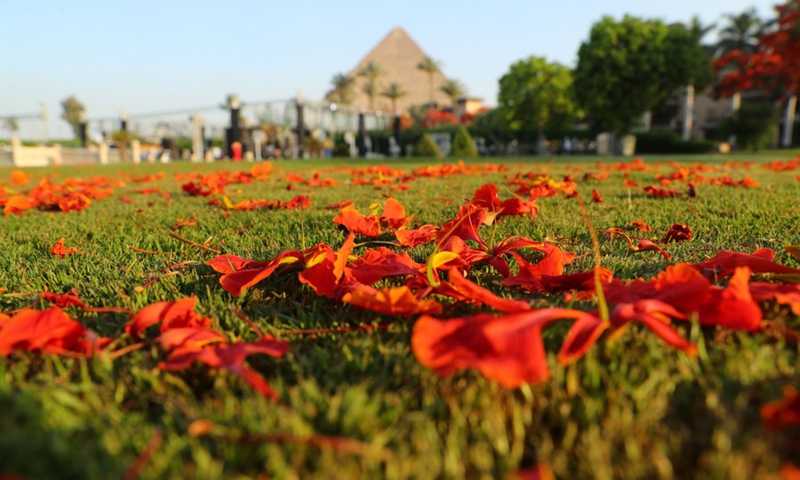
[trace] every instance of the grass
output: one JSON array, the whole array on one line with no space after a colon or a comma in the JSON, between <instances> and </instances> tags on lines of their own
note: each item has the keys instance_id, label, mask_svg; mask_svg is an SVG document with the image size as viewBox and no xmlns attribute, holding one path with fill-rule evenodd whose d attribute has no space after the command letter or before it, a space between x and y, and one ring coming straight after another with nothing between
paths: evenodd
<instances>
[{"instance_id":1,"label":"grass","mask_svg":"<svg viewBox=\"0 0 800 480\"><path fill-rule=\"evenodd\" d=\"M409 347L413 319L384 317L319 298L293 278L271 278L235 299L220 288L217 274L202 263L215 256L167 235L177 218L195 218L198 225L180 230L183 237L244 257L267 261L283 250L325 242L337 248L345 237L331 221L336 212L322 207L350 198L361 211L391 193L419 223L441 224L451 218L462 201L483 183L496 182L505 198L506 178L517 171L575 175L584 197L597 188L606 203L587 205L595 228L621 227L638 218L653 226L655 240L674 222L692 226L694 240L668 246L674 262L697 262L723 249L750 251L763 246L777 250L779 263L798 265L782 248L800 242L797 172L773 173L755 163L746 171L721 161L791 159L784 151L760 156L679 158L683 164L704 163L721 169L706 176L754 177L762 186L752 189L699 185L697 198L654 199L623 187L622 173L612 170L607 180L582 180L583 173L598 171L595 157L507 161L508 173L412 180L409 192L349 185L350 176L340 168L365 162L286 161L273 164L278 169L307 173L316 168L341 182L337 187L288 190L282 174L272 174L270 181L226 187L232 202L246 198L287 200L297 194L311 195L311 209L230 213L205 204L208 199L184 196L173 176L179 172L249 169L249 164L106 166L31 171L37 176L74 177L165 172L164 180L142 185L129 184L77 214L30 212L0 219L0 286L17 293L78 290L87 305L141 308L153 302L198 296L199 310L232 338L254 339L254 333L231 310L237 307L263 330L292 343L285 358L252 357L249 362L279 391L281 401L269 403L236 377L199 366L173 374L157 369L161 354L152 346L112 360L99 356L91 361L18 353L0 361L0 472L35 478L120 478L140 467L141 478L424 478L500 478L543 461L550 465L557 478L671 478L734 479L775 478L780 464L797 456L797 432L766 432L758 414L761 404L778 397L784 384L800 385L798 345L758 335L686 327L686 334L701 346L698 358L689 358L635 327L615 342L602 342L583 359L565 369L550 354L551 380L509 391L469 370L444 379L417 363ZM507 218L499 225L496 239L511 234L558 241L580 256L567 272L592 268L591 239L576 202L562 196L538 199L538 218ZM619 278L651 277L668 264L656 251L630 255L623 243L600 238L604 264ZM499 288L499 277L486 268L472 272L481 284L541 307L566 305L560 295L531 295ZM101 335L119 336L127 319L125 314L70 313ZM292 335L290 331L381 323L389 328L314 335ZM646 157L654 171L630 173L642 185L654 183L653 174L673 171L664 158ZM55 258L47 250L61 237L89 254ZM764 317L800 325L787 309L767 305ZM0 311L26 306L31 298L0 294ZM566 331L557 326L546 333L548 352L555 352ZM390 166L410 170L436 161L404 160ZM142 187L160 187L172 197L132 193ZM358 443L325 443L329 437L341 437ZM421 262L431 248L411 252ZM11 170L0 170L0 182L7 182ZM200 425L211 426L206 435L196 435ZM138 253L129 247L160 252L156 255ZM451 308L444 315L465 313Z\"/></svg>"}]
</instances>

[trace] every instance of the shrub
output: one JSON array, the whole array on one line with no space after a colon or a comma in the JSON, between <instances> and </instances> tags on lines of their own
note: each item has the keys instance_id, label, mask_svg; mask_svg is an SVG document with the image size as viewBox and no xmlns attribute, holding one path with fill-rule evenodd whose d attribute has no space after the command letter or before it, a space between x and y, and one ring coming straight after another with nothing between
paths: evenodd
<instances>
[{"instance_id":1,"label":"shrub","mask_svg":"<svg viewBox=\"0 0 800 480\"><path fill-rule=\"evenodd\" d=\"M441 154L437 145L429 134L425 133L422 136L419 141L416 145L413 152L414 156L428 157L441 158Z\"/></svg>"},{"instance_id":2,"label":"shrub","mask_svg":"<svg viewBox=\"0 0 800 480\"><path fill-rule=\"evenodd\" d=\"M475 157L479 156L478 152L473 140L466 127L461 126L455 133L449 155L455 157L464 158Z\"/></svg>"},{"instance_id":3,"label":"shrub","mask_svg":"<svg viewBox=\"0 0 800 480\"><path fill-rule=\"evenodd\" d=\"M716 146L716 142L709 140L694 140L684 141L676 131L655 131L636 133L636 154L694 154L709 153L714 151Z\"/></svg>"},{"instance_id":4,"label":"shrub","mask_svg":"<svg viewBox=\"0 0 800 480\"><path fill-rule=\"evenodd\" d=\"M755 151L767 146L771 140L776 116L776 108L770 103L743 103L733 116L720 125L719 133L726 136L735 136L737 145L751 151Z\"/></svg>"}]
</instances>

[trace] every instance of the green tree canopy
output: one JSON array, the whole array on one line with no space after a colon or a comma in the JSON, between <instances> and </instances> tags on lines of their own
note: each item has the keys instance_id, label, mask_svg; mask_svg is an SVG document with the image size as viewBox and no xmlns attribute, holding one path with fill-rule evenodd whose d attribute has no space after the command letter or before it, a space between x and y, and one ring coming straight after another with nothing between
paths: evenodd
<instances>
[{"instance_id":1,"label":"green tree canopy","mask_svg":"<svg viewBox=\"0 0 800 480\"><path fill-rule=\"evenodd\" d=\"M63 110L61 117L64 120L72 127L76 139L80 136L80 125L83 120L84 122L85 106L74 96L70 96L62 101L61 103Z\"/></svg>"},{"instance_id":2,"label":"green tree canopy","mask_svg":"<svg viewBox=\"0 0 800 480\"><path fill-rule=\"evenodd\" d=\"M448 156L462 158L474 158L479 156L479 153L471 136L466 127L463 126L458 128L454 135L450 152Z\"/></svg>"},{"instance_id":3,"label":"green tree canopy","mask_svg":"<svg viewBox=\"0 0 800 480\"><path fill-rule=\"evenodd\" d=\"M701 42L704 35L698 24L694 24L689 27L679 24L669 25L665 43L665 55L667 59L667 81L674 86L689 85L694 85L697 90L703 90L714 82L714 74L712 66L712 57L709 51Z\"/></svg>"},{"instance_id":4,"label":"green tree canopy","mask_svg":"<svg viewBox=\"0 0 800 480\"><path fill-rule=\"evenodd\" d=\"M548 62L545 58L533 56L510 65L510 70L499 80L498 105L507 118L512 128L517 131L529 126L535 127L541 132L547 124L566 123L577 114L577 108L573 98L572 87L573 79L569 69L557 63Z\"/></svg>"},{"instance_id":5,"label":"green tree canopy","mask_svg":"<svg viewBox=\"0 0 800 480\"><path fill-rule=\"evenodd\" d=\"M628 133L642 115L664 101L671 91L690 84L707 85L710 80L707 69L708 60L700 44L700 38L690 29L679 25L668 27L658 20L644 20L630 16L625 16L620 22L610 17L605 17L593 25L588 40L582 43L578 53L578 62L574 74L574 86L579 104L600 128L611 130L618 134Z\"/></svg>"}]
</instances>

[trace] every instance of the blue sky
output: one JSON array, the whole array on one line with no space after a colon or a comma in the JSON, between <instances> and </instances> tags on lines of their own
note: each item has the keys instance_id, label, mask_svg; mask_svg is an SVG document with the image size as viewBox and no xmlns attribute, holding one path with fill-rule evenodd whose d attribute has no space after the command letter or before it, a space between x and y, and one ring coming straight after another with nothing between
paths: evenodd
<instances>
[{"instance_id":1,"label":"blue sky","mask_svg":"<svg viewBox=\"0 0 800 480\"><path fill-rule=\"evenodd\" d=\"M324 94L334 73L350 71L367 52L395 26L402 26L432 58L442 61L445 75L463 81L471 95L483 98L490 106L496 103L497 81L514 61L535 54L573 67L580 43L587 37L592 24L604 15L618 17L627 14L673 22L687 21L695 14L707 23L719 21L723 13L738 13L753 5L764 18L772 15L773 0L686 0L652 1L632 0L543 2L534 0L452 1L438 0L389 2L362 0L319 1L231 0L227 1L181 0L100 1L0 0L0 23L5 38L0 69L0 115L36 112L41 101L47 103L51 138L71 137L67 124L60 120L60 101L73 94L86 105L89 118L115 117L122 111L136 113L209 106L222 102L228 92L237 92L243 100L291 99L299 89L308 100L319 100ZM23 121L22 136L36 138L41 127Z\"/></svg>"}]
</instances>

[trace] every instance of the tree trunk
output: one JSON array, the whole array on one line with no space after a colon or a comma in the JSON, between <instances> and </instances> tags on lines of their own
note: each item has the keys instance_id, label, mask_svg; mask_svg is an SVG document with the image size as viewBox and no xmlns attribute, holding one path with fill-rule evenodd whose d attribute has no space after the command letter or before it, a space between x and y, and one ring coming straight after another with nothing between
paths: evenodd
<instances>
[{"instance_id":1,"label":"tree trunk","mask_svg":"<svg viewBox=\"0 0 800 480\"><path fill-rule=\"evenodd\" d=\"M797 95L792 95L787 100L784 121L783 136L782 134L781 146L785 148L791 147L793 135L795 117L796 113Z\"/></svg>"},{"instance_id":2,"label":"tree trunk","mask_svg":"<svg viewBox=\"0 0 800 480\"><path fill-rule=\"evenodd\" d=\"M683 123L682 139L686 141L690 140L692 136L694 113L695 90L694 85L687 85L685 91Z\"/></svg>"},{"instance_id":3,"label":"tree trunk","mask_svg":"<svg viewBox=\"0 0 800 480\"><path fill-rule=\"evenodd\" d=\"M652 111L648 110L649 111L645 112L642 118L643 127L642 131L648 132L651 130L652 118Z\"/></svg>"},{"instance_id":4,"label":"tree trunk","mask_svg":"<svg viewBox=\"0 0 800 480\"><path fill-rule=\"evenodd\" d=\"M737 112L741 105L741 96L740 92L735 92L731 97L730 112L729 116L732 117ZM731 136L727 142L733 146L736 145L736 136Z\"/></svg>"},{"instance_id":5,"label":"tree trunk","mask_svg":"<svg viewBox=\"0 0 800 480\"><path fill-rule=\"evenodd\" d=\"M740 108L741 104L741 93L739 92L735 92L731 97L730 116L734 116L732 115Z\"/></svg>"},{"instance_id":6,"label":"tree trunk","mask_svg":"<svg viewBox=\"0 0 800 480\"><path fill-rule=\"evenodd\" d=\"M543 125L538 125L537 146L537 153L540 155L547 155L547 144L546 139L543 132Z\"/></svg>"}]
</instances>

